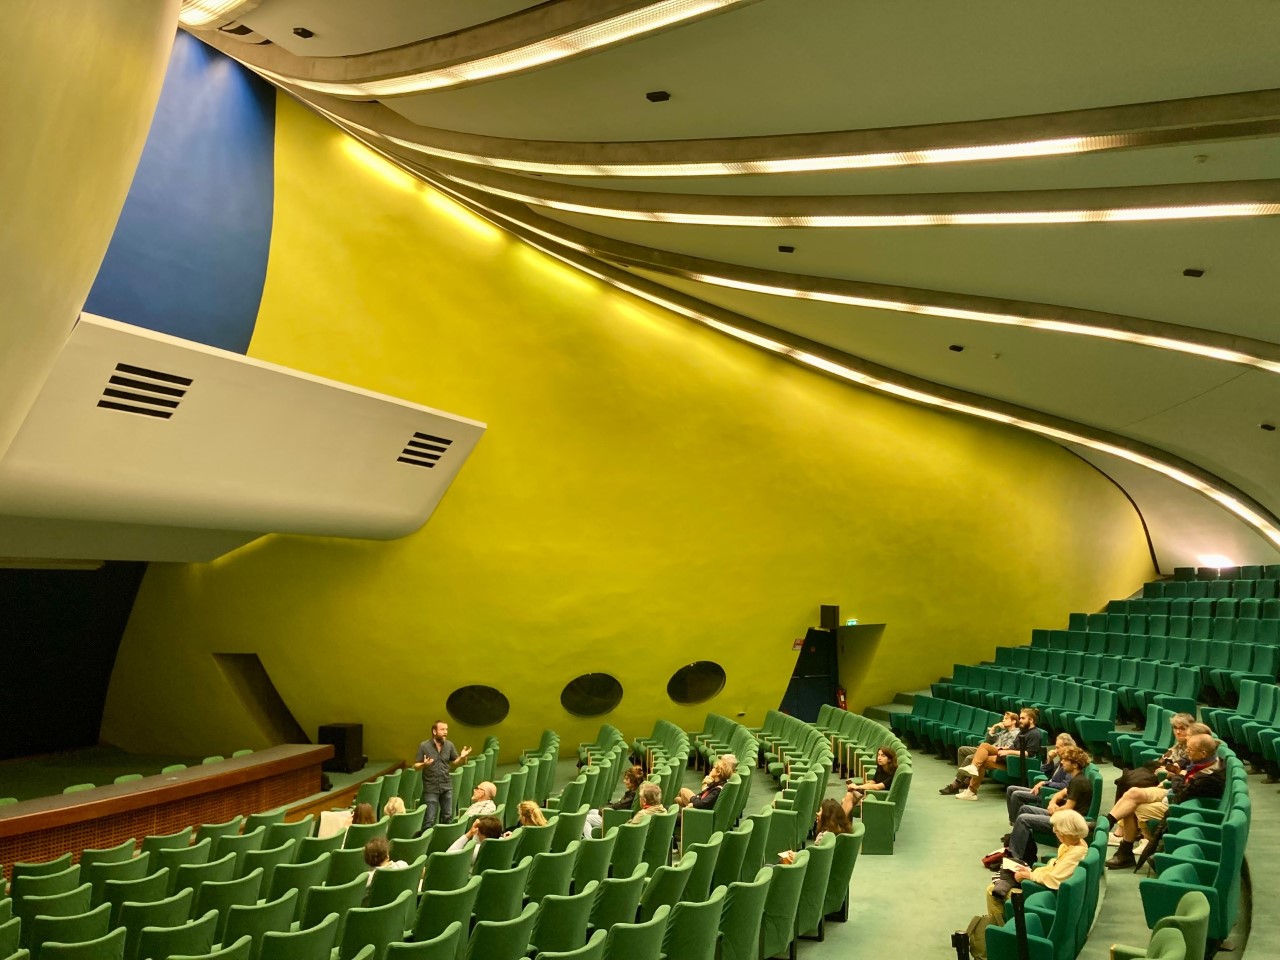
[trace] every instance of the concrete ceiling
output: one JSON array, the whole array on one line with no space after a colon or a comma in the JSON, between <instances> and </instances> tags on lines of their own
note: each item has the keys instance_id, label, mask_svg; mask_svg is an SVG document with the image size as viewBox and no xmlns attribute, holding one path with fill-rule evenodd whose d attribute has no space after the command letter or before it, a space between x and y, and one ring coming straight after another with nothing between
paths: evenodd
<instances>
[{"instance_id":1,"label":"concrete ceiling","mask_svg":"<svg viewBox=\"0 0 1280 960\"><path fill-rule=\"evenodd\" d=\"M1158 335L1280 359L1280 218L1272 215L1129 222L843 228L688 225L573 212L509 199L511 194L639 211L668 210L686 200L700 209L771 210L822 196L833 207L877 196L929 210L974 208L1005 192L1148 188L1146 206L1175 205L1182 184L1197 184L1212 203L1255 190L1272 197L1280 172L1280 7L1270 0L1239 2L1229 12L1190 0L1048 6L1006 0L975 7L941 0L898 5L856 0L755 0L583 56L477 82L368 102L338 100L290 83L287 88L403 164L546 239L558 237L657 286L776 331L966 394L1067 421L1188 463L1280 524L1280 433L1258 428L1280 420L1280 372L1111 339L731 289L691 277L724 276L773 286L890 285L978 310L1031 309L1084 324L1157 331ZM498 54L544 38L551 20L585 16L581 0L345 4L332 0L264 0L243 18L257 44L210 32L196 34L252 66L298 81L340 74L346 82L451 66L448 50ZM466 155L589 164L598 156L661 162L907 151L1113 133L1134 137L1100 152L851 170L710 177L542 175L466 162ZM1275 545L1176 482L1091 450L1086 456L1125 487L1144 514L1162 567L1195 562L1198 554L1222 553L1244 562L1280 557ZM598 2L600 20L645 3ZM410 144L444 145L456 158L444 162ZM317 32L306 41L291 34L299 24ZM657 89L671 93L664 103L645 99Z\"/></svg>"}]
</instances>

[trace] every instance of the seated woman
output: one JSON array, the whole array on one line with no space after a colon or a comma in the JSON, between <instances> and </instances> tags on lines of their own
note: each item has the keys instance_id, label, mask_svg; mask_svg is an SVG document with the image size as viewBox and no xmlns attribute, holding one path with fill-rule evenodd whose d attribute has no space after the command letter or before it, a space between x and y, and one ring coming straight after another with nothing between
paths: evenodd
<instances>
[{"instance_id":1,"label":"seated woman","mask_svg":"<svg viewBox=\"0 0 1280 960\"><path fill-rule=\"evenodd\" d=\"M712 809L724 786L736 771L738 759L729 753L719 757L702 783L703 790L696 795L688 788L682 788L676 798L676 803L681 807L691 806L696 809Z\"/></svg>"},{"instance_id":2,"label":"seated woman","mask_svg":"<svg viewBox=\"0 0 1280 960\"><path fill-rule=\"evenodd\" d=\"M390 817L402 814L406 812L406 806L402 798L398 796L392 796L387 802L383 809L384 816Z\"/></svg>"},{"instance_id":3,"label":"seated woman","mask_svg":"<svg viewBox=\"0 0 1280 960\"><path fill-rule=\"evenodd\" d=\"M1111 827L1120 826L1123 839L1116 853L1106 864L1108 870L1136 866L1134 847L1140 829L1149 821L1163 821L1171 803L1179 803L1195 797L1219 798L1223 795L1226 780L1225 769L1216 756L1217 743L1211 734L1194 732L1186 740L1186 767L1170 766L1168 785L1129 788L1106 816Z\"/></svg>"},{"instance_id":4,"label":"seated woman","mask_svg":"<svg viewBox=\"0 0 1280 960\"><path fill-rule=\"evenodd\" d=\"M1083 815L1074 810L1060 810L1051 816L1051 827L1060 844L1056 856L1039 867L1021 866L1015 871L1002 871L1001 878L994 881L987 887L987 912L993 924L1004 924L1004 903L1010 891L1020 882L1029 880L1054 891L1075 871L1088 852L1086 839L1091 831Z\"/></svg>"},{"instance_id":5,"label":"seated woman","mask_svg":"<svg viewBox=\"0 0 1280 960\"><path fill-rule=\"evenodd\" d=\"M1000 749L1012 747L1018 732L1018 711L1007 711L1003 714L1002 719L988 729L985 743ZM957 748L957 770L964 770L972 761L979 747L966 745ZM940 790L939 794L948 795L957 794L967 786L970 776L958 772L956 779Z\"/></svg>"},{"instance_id":6,"label":"seated woman","mask_svg":"<svg viewBox=\"0 0 1280 960\"><path fill-rule=\"evenodd\" d=\"M376 823L377 819L373 806L368 803L360 803L352 810L323 811L321 815L321 821L316 835L323 839L331 837L339 833L345 834L348 828L353 824L364 825Z\"/></svg>"},{"instance_id":7,"label":"seated woman","mask_svg":"<svg viewBox=\"0 0 1280 960\"><path fill-rule=\"evenodd\" d=\"M896 753L891 747L883 746L877 750L875 772L871 778L860 784L849 783L841 805L846 816L852 817L854 812L860 805L868 792L885 791L890 789L898 767L898 759Z\"/></svg>"},{"instance_id":8,"label":"seated woman","mask_svg":"<svg viewBox=\"0 0 1280 960\"><path fill-rule=\"evenodd\" d=\"M475 785L471 798L472 802L463 813L463 817L475 817L494 814L497 808L494 799L498 790L493 782L483 781Z\"/></svg>"},{"instance_id":9,"label":"seated woman","mask_svg":"<svg viewBox=\"0 0 1280 960\"><path fill-rule=\"evenodd\" d=\"M1118 803L1126 791L1135 787L1151 787L1159 785L1161 779L1168 776L1170 769L1184 767L1187 759L1186 742L1192 727L1196 722L1194 716L1186 712L1175 714L1170 720L1174 738L1174 742L1162 756L1139 767L1124 770L1115 782L1116 790L1115 798Z\"/></svg>"},{"instance_id":10,"label":"seated woman","mask_svg":"<svg viewBox=\"0 0 1280 960\"><path fill-rule=\"evenodd\" d=\"M1008 815L1010 826L1014 823L1022 807L1027 804L1041 806L1041 796L1050 795L1066 787L1072 776L1064 770L1060 759L1062 750L1067 747L1077 748L1073 737L1067 733L1060 733L1056 738L1054 748L1050 749L1046 762L1041 765L1041 772L1047 778L1029 787L1011 785L1006 788L1006 795Z\"/></svg>"},{"instance_id":11,"label":"seated woman","mask_svg":"<svg viewBox=\"0 0 1280 960\"><path fill-rule=\"evenodd\" d=\"M816 824L815 845L827 834L846 834L852 831L850 819L841 802L831 798L824 798L815 817ZM779 863L790 864L794 862L796 853L792 849L779 853Z\"/></svg>"},{"instance_id":12,"label":"seated woman","mask_svg":"<svg viewBox=\"0 0 1280 960\"><path fill-rule=\"evenodd\" d=\"M458 837L449 847L447 852L453 853L463 850L469 841L475 841L472 853L472 862L474 863L483 840L501 837L503 832L502 823L494 816L481 816L474 820L467 832Z\"/></svg>"},{"instance_id":13,"label":"seated woman","mask_svg":"<svg viewBox=\"0 0 1280 960\"><path fill-rule=\"evenodd\" d=\"M548 822L543 814L541 808L534 800L521 801L517 808L517 823L511 832L520 827L529 826L546 826Z\"/></svg>"},{"instance_id":14,"label":"seated woman","mask_svg":"<svg viewBox=\"0 0 1280 960\"><path fill-rule=\"evenodd\" d=\"M976 752L972 764L959 772L970 777L967 787L955 795L958 800L977 800L977 793L988 772L997 769L1005 769L1007 758L1013 756L1039 757L1043 733L1037 726L1039 711L1028 706L1019 712L1018 731L1013 745L1008 748L998 748L993 745L981 744Z\"/></svg>"},{"instance_id":15,"label":"seated woman","mask_svg":"<svg viewBox=\"0 0 1280 960\"><path fill-rule=\"evenodd\" d=\"M409 865L404 861L391 859L388 839L383 836L375 836L366 843L364 849L364 861L370 867L367 879L367 887L371 887L375 873L378 869L407 869Z\"/></svg>"},{"instance_id":16,"label":"seated woman","mask_svg":"<svg viewBox=\"0 0 1280 960\"><path fill-rule=\"evenodd\" d=\"M644 768L638 765L632 765L624 774L623 779L624 793L620 799L606 805L608 809L621 810L629 810L635 805L636 793L645 776ZM603 825L603 808L596 810L592 810L588 812L583 828L584 838L592 838L595 830Z\"/></svg>"}]
</instances>

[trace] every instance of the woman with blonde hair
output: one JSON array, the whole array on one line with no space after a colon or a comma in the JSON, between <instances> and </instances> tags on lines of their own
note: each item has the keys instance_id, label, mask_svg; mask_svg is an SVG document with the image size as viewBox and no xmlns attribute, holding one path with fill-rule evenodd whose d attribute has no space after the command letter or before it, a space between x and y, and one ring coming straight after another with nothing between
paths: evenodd
<instances>
[{"instance_id":1,"label":"woman with blonde hair","mask_svg":"<svg viewBox=\"0 0 1280 960\"><path fill-rule=\"evenodd\" d=\"M689 788L682 788L676 798L676 803L681 807L691 806L696 809L712 809L724 786L736 772L738 761L733 754L724 754L719 757L703 781L701 793L695 795Z\"/></svg>"},{"instance_id":2,"label":"woman with blonde hair","mask_svg":"<svg viewBox=\"0 0 1280 960\"><path fill-rule=\"evenodd\" d=\"M397 816L406 812L406 806L404 800L398 796L392 796L387 802L383 811L384 815L388 817Z\"/></svg>"},{"instance_id":3,"label":"woman with blonde hair","mask_svg":"<svg viewBox=\"0 0 1280 960\"><path fill-rule=\"evenodd\" d=\"M519 803L517 810L518 821L517 826L546 826L548 822L543 814L541 809L535 801L526 800Z\"/></svg>"}]
</instances>

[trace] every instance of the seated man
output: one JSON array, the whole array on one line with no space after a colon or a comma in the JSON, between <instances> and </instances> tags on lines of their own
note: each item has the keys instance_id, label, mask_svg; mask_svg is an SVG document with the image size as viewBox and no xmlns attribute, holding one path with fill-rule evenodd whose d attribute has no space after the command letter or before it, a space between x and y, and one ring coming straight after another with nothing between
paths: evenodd
<instances>
[{"instance_id":1,"label":"seated man","mask_svg":"<svg viewBox=\"0 0 1280 960\"><path fill-rule=\"evenodd\" d=\"M470 806L464 811L463 816L468 818L491 815L495 813L497 808L495 801L497 790L495 783L483 780L474 787Z\"/></svg>"},{"instance_id":2,"label":"seated man","mask_svg":"<svg viewBox=\"0 0 1280 960\"><path fill-rule=\"evenodd\" d=\"M1042 741L1042 732L1037 726L1039 713L1036 708L1026 707L1019 712L1017 736L1011 748L998 748L993 745L983 744L978 747L972 763L960 772L970 777L967 787L955 795L957 799L976 800L978 790L988 772L997 769L1005 769L1007 757L1011 756L1038 757Z\"/></svg>"},{"instance_id":3,"label":"seated man","mask_svg":"<svg viewBox=\"0 0 1280 960\"><path fill-rule=\"evenodd\" d=\"M1123 839L1116 853L1106 864L1108 870L1135 866L1134 846L1140 826L1151 820L1163 820L1171 803L1180 803L1195 797L1221 798L1225 789L1226 778L1225 767L1216 755L1217 741L1205 732L1189 735L1186 742L1187 767L1169 770L1169 786L1136 787L1128 789L1107 815L1110 826L1121 826Z\"/></svg>"},{"instance_id":4,"label":"seated man","mask_svg":"<svg viewBox=\"0 0 1280 960\"><path fill-rule=\"evenodd\" d=\"M1050 832L1053 814L1063 810L1073 810L1083 816L1087 815L1092 803L1093 793L1092 783L1084 771L1090 762L1089 755L1077 747L1067 746L1058 751L1058 757L1069 778L1067 785L1052 796L1046 809L1031 805L1024 805L1017 816L1010 834L1007 846L1014 857L1028 863L1035 862L1038 853L1033 835L1035 831Z\"/></svg>"},{"instance_id":5,"label":"seated man","mask_svg":"<svg viewBox=\"0 0 1280 960\"><path fill-rule=\"evenodd\" d=\"M650 782L643 782L638 792L641 807L627 823L634 824L642 822L646 816L666 813L666 809L661 802L662 798L661 788L658 784Z\"/></svg>"},{"instance_id":6,"label":"seated man","mask_svg":"<svg viewBox=\"0 0 1280 960\"><path fill-rule=\"evenodd\" d=\"M1029 787L1018 785L1011 785L1006 788L1006 798L1009 824L1013 825L1024 804L1041 807L1041 796L1051 795L1064 788L1071 778L1060 763L1060 753L1063 748L1077 746L1072 736L1067 733L1060 733L1055 740L1055 747L1050 750L1046 762L1041 765L1041 772L1046 778Z\"/></svg>"},{"instance_id":7,"label":"seated man","mask_svg":"<svg viewBox=\"0 0 1280 960\"><path fill-rule=\"evenodd\" d=\"M988 729L985 742L998 748L1007 748L1012 746L1018 732L1018 713L1014 711L1006 711L1001 720ZM957 749L957 768L963 771L971 762L979 746L963 745ZM969 776L961 773L950 784L939 790L940 795L956 795L968 785Z\"/></svg>"},{"instance_id":8,"label":"seated man","mask_svg":"<svg viewBox=\"0 0 1280 960\"><path fill-rule=\"evenodd\" d=\"M476 818L467 831L459 837L447 848L447 852L455 853L464 849L469 842L475 841L472 853L472 864L476 860L481 846L485 840L501 837L503 832L502 823L494 816L481 816Z\"/></svg>"}]
</instances>

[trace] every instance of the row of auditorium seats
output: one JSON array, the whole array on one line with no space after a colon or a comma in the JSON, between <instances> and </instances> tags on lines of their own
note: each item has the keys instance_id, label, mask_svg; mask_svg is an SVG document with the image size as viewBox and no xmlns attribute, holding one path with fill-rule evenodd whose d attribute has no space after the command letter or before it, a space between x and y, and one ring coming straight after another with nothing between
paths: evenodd
<instances>
[{"instance_id":1,"label":"row of auditorium seats","mask_svg":"<svg viewBox=\"0 0 1280 960\"><path fill-rule=\"evenodd\" d=\"M1176 913L1184 894L1199 890L1209 901L1208 938L1212 948L1227 938L1236 920L1240 903L1242 866L1251 824L1251 807L1244 763L1228 748L1223 748L1227 779L1223 798L1214 800L1194 799L1170 807L1161 851L1154 855L1157 876L1140 881L1139 890L1148 927L1154 927L1162 919Z\"/></svg>"},{"instance_id":2,"label":"row of auditorium seats","mask_svg":"<svg viewBox=\"0 0 1280 960\"><path fill-rule=\"evenodd\" d=\"M1089 634L1086 638L1097 638L1100 642L1085 644L1082 648L1002 647L996 650L995 665L1104 685L1120 694L1122 711L1132 717L1134 710L1144 710L1146 702L1160 695L1183 698L1186 711L1194 713L1194 703L1198 698L1212 705L1237 701L1240 683L1246 679L1274 681L1280 668L1280 646L1238 644L1224 641L1118 635ZM1198 668L1199 680L1192 678Z\"/></svg>"},{"instance_id":3,"label":"row of auditorium seats","mask_svg":"<svg viewBox=\"0 0 1280 960\"><path fill-rule=\"evenodd\" d=\"M1176 615L1139 615L1095 614L1096 618L1107 617L1107 629L1100 629L1104 625L1097 620L1089 629L1074 625L1064 632L1038 628L1032 630L1032 644L1037 646L1052 645L1048 639L1051 634L1071 633L1104 636L1111 634L1138 636L1173 637L1189 639L1211 639L1249 643L1280 645L1280 620Z\"/></svg>"},{"instance_id":4,"label":"row of auditorium seats","mask_svg":"<svg viewBox=\"0 0 1280 960\"><path fill-rule=\"evenodd\" d=\"M1218 567L1175 567L1173 579L1179 581L1208 580L1239 580L1280 579L1280 564L1268 564L1264 565L1249 565Z\"/></svg>"},{"instance_id":5,"label":"row of auditorium seats","mask_svg":"<svg viewBox=\"0 0 1280 960\"><path fill-rule=\"evenodd\" d=\"M1266 600L1280 595L1280 581L1273 579L1254 580L1181 581L1175 580L1154 581L1144 584L1141 599L1151 600L1188 598L1193 599L1209 598L1216 599L1255 599Z\"/></svg>"},{"instance_id":6,"label":"row of auditorium seats","mask_svg":"<svg viewBox=\"0 0 1280 960\"><path fill-rule=\"evenodd\" d=\"M1121 692L1135 693L1131 688L1111 689L1106 682L1089 683L996 666L973 666L956 664L950 681L936 683L932 687L933 699L958 702L998 712L1034 705L1040 710L1040 726L1051 734L1068 732L1093 753L1115 727Z\"/></svg>"},{"instance_id":7,"label":"row of auditorium seats","mask_svg":"<svg viewBox=\"0 0 1280 960\"><path fill-rule=\"evenodd\" d=\"M1133 599L1108 601L1106 612L1093 614L1079 613L1069 614L1069 628L1074 629L1119 632L1143 632L1141 617L1172 616L1223 618L1246 620L1280 620L1280 600L1252 598L1242 599L1178 598L1174 599Z\"/></svg>"},{"instance_id":8,"label":"row of auditorium seats","mask_svg":"<svg viewBox=\"0 0 1280 960\"><path fill-rule=\"evenodd\" d=\"M890 747L898 758L898 767L889 791L868 793L863 803L862 818L867 830L864 842L864 852L871 854L892 854L897 834L906 810L913 777L912 756L907 744L892 731L872 719L829 705L822 705L813 726L827 736L844 776L854 776L874 769L876 753L883 747Z\"/></svg>"},{"instance_id":9,"label":"row of auditorium seats","mask_svg":"<svg viewBox=\"0 0 1280 960\"><path fill-rule=\"evenodd\" d=\"M100 785L92 782L83 782L67 786L61 791L63 795L73 794L94 789ZM124 784L138 781L143 779L150 774L136 773L131 773L114 777L112 784ZM163 775L174 773L188 769L188 764L176 763L164 767L158 772ZM202 765L210 765L223 762L228 758L222 755L214 755L205 758L201 761ZM234 752L231 756L236 758L253 754L253 749L242 749ZM0 798L0 804L13 803L18 802L16 798Z\"/></svg>"},{"instance_id":10,"label":"row of auditorium seats","mask_svg":"<svg viewBox=\"0 0 1280 960\"><path fill-rule=\"evenodd\" d=\"M1202 711L1203 720L1237 752L1258 767L1265 767L1274 775L1280 775L1280 688L1273 683L1246 680L1242 681L1239 702L1234 709L1226 707L1208 708Z\"/></svg>"},{"instance_id":11,"label":"row of auditorium seats","mask_svg":"<svg viewBox=\"0 0 1280 960\"><path fill-rule=\"evenodd\" d=\"M0 923L0 956L9 956L4 937L36 938L34 960L108 957L133 960L199 953L234 960L330 960L406 960L543 956L712 959L718 955L751 960L793 950L797 935L820 934L826 918L846 916L849 881L861 844L861 827L801 850L791 866L761 869L783 849L798 848L793 820L770 806L730 830L716 830L703 842L685 844L678 863L669 862L679 810L610 828L598 839L581 837L588 806L570 807L562 790L544 828L522 827L505 839L485 841L473 869L469 849L451 855L446 848L467 824L441 824L414 838L411 819L421 822L422 806L355 834L321 839L311 835L312 818L285 825L282 811L201 827L192 844L192 830L144 839L136 857L132 840L108 851L84 851L79 865L72 866L70 854L50 864L14 866L13 899L0 903L15 919ZM367 890L361 843L378 830L390 834L393 856L410 862L409 870L378 870ZM572 785L601 778L594 757ZM80 883L82 869L95 874L94 882ZM62 947L56 938L91 941ZM378 784L379 800L395 779Z\"/></svg>"}]
</instances>

